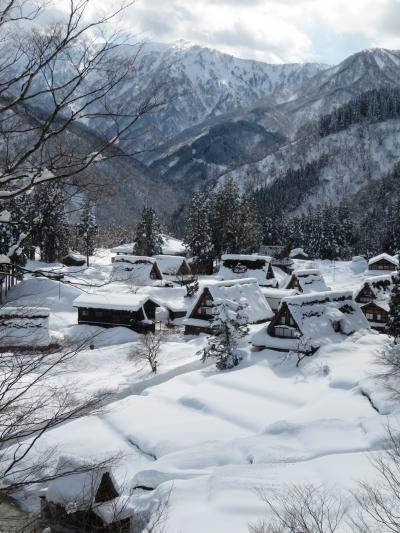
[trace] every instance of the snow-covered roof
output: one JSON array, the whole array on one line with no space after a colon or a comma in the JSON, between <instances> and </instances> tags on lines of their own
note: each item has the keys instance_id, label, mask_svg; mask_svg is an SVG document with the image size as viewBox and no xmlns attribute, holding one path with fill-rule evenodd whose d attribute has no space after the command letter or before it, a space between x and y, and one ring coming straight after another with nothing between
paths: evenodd
<instances>
[{"instance_id":1,"label":"snow-covered roof","mask_svg":"<svg viewBox=\"0 0 400 533\"><path fill-rule=\"evenodd\" d=\"M185 257L181 256L169 255L156 255L155 258L162 274L171 275L176 275L183 263L187 263Z\"/></svg>"},{"instance_id":2,"label":"snow-covered roof","mask_svg":"<svg viewBox=\"0 0 400 533\"><path fill-rule=\"evenodd\" d=\"M221 258L221 262L218 274L218 276L224 280L231 280L247 278L255 278L260 286L277 286L277 281L273 278L267 280L267 274L271 261L271 257L267 256L255 255L231 254L224 254ZM240 263L242 268L237 271L234 270L234 265L238 266ZM254 268L252 268L252 263L254 264Z\"/></svg>"},{"instance_id":3,"label":"snow-covered roof","mask_svg":"<svg viewBox=\"0 0 400 533\"><path fill-rule=\"evenodd\" d=\"M146 301L150 299L146 294L137 294L137 293L128 295L126 294L111 293L109 294L82 294L73 301L73 306L79 308L107 309L131 311L137 311L143 306Z\"/></svg>"},{"instance_id":4,"label":"snow-covered roof","mask_svg":"<svg viewBox=\"0 0 400 533\"><path fill-rule=\"evenodd\" d=\"M268 303L273 311L275 311L278 309L282 299L289 296L293 296L299 293L296 289L284 289L265 287L260 287L261 290Z\"/></svg>"},{"instance_id":5,"label":"snow-covered roof","mask_svg":"<svg viewBox=\"0 0 400 533\"><path fill-rule=\"evenodd\" d=\"M287 305L304 338L314 347L327 342L332 342L345 335L349 335L359 330L364 329L369 327L368 322L358 306L354 301L350 291L328 291L323 292L304 294L284 298L281 305ZM336 325L340 325L340 331L335 331Z\"/></svg>"},{"instance_id":6,"label":"snow-covered roof","mask_svg":"<svg viewBox=\"0 0 400 533\"><path fill-rule=\"evenodd\" d=\"M46 495L46 499L51 502L71 507L71 510L78 510L87 508L92 505L104 474L108 473L116 490L118 490L118 486L109 468L103 467L91 468L89 463L83 459L69 456L61 456L55 472L61 476L49 482Z\"/></svg>"},{"instance_id":7,"label":"snow-covered roof","mask_svg":"<svg viewBox=\"0 0 400 533\"><path fill-rule=\"evenodd\" d=\"M324 279L320 271L316 269L308 269L306 270L295 270L291 275L286 285L286 289L290 286L291 282L294 278L298 280L301 289L303 293L316 292L323 292L331 290L326 284Z\"/></svg>"},{"instance_id":8,"label":"snow-covered roof","mask_svg":"<svg viewBox=\"0 0 400 533\"><path fill-rule=\"evenodd\" d=\"M11 346L42 346L46 346L50 343L49 328L49 309L44 307L33 307L25 306L15 307L11 306L9 307L5 306L0 308L0 344Z\"/></svg>"},{"instance_id":9,"label":"snow-covered roof","mask_svg":"<svg viewBox=\"0 0 400 533\"><path fill-rule=\"evenodd\" d=\"M293 296L299 294L299 292L295 289L274 288L270 287L260 287L261 290L263 294L266 298L269 298L282 299L289 296Z\"/></svg>"},{"instance_id":10,"label":"snow-covered roof","mask_svg":"<svg viewBox=\"0 0 400 533\"><path fill-rule=\"evenodd\" d=\"M185 296L186 292L186 288L176 287L171 288L159 287L140 287L138 290L137 295L143 295L148 297L155 302L164 307L176 312L185 311L188 309L191 300Z\"/></svg>"},{"instance_id":11,"label":"snow-covered roof","mask_svg":"<svg viewBox=\"0 0 400 533\"><path fill-rule=\"evenodd\" d=\"M354 294L354 298L357 299L361 292L367 287L373 294L375 300L381 300L390 299L394 278L398 273L392 273L388 274L366 278L361 286L356 290Z\"/></svg>"},{"instance_id":12,"label":"snow-covered roof","mask_svg":"<svg viewBox=\"0 0 400 533\"><path fill-rule=\"evenodd\" d=\"M125 243L127 244L122 244L112 248L111 249L110 251L113 253L122 254L132 254L134 250L134 243Z\"/></svg>"},{"instance_id":13,"label":"snow-covered roof","mask_svg":"<svg viewBox=\"0 0 400 533\"><path fill-rule=\"evenodd\" d=\"M140 264L144 262L151 263L149 264L153 264L156 262L156 258L147 256L140 256L128 254L123 254L116 257L115 258L115 263L119 263Z\"/></svg>"},{"instance_id":14,"label":"snow-covered roof","mask_svg":"<svg viewBox=\"0 0 400 533\"><path fill-rule=\"evenodd\" d=\"M14 307L16 306L5 306L0 308L0 318L6 317L25 318L44 318L49 317L50 310L46 307L24 306Z\"/></svg>"},{"instance_id":15,"label":"snow-covered roof","mask_svg":"<svg viewBox=\"0 0 400 533\"><path fill-rule=\"evenodd\" d=\"M295 257L299 255L302 255L308 257L308 254L305 253L303 249L304 248L299 247L297 248L295 248L290 251L289 257Z\"/></svg>"},{"instance_id":16,"label":"snow-covered roof","mask_svg":"<svg viewBox=\"0 0 400 533\"><path fill-rule=\"evenodd\" d=\"M0 264L9 264L11 262L10 258L4 255L0 254Z\"/></svg>"},{"instance_id":17,"label":"snow-covered roof","mask_svg":"<svg viewBox=\"0 0 400 533\"><path fill-rule=\"evenodd\" d=\"M369 266L378 262L382 260L384 260L391 263L396 266L398 266L399 262L397 258L386 253L383 253L371 258L368 262Z\"/></svg>"},{"instance_id":18,"label":"snow-covered roof","mask_svg":"<svg viewBox=\"0 0 400 533\"><path fill-rule=\"evenodd\" d=\"M220 257L222 262L227 260L240 261L259 261L263 260L267 263L271 262L271 258L270 256L266 256L253 254L245 255L247 254L224 254Z\"/></svg>"},{"instance_id":19,"label":"snow-covered roof","mask_svg":"<svg viewBox=\"0 0 400 533\"><path fill-rule=\"evenodd\" d=\"M207 287L214 301L228 300L237 304L244 300L247 304L246 311L249 323L254 323L264 321L270 319L273 315L272 311L261 291L255 278L218 282L205 285L202 284L197 297L188 314L189 319L195 307Z\"/></svg>"},{"instance_id":20,"label":"snow-covered roof","mask_svg":"<svg viewBox=\"0 0 400 533\"><path fill-rule=\"evenodd\" d=\"M162 240L162 244L161 246L163 255L164 254L177 255L181 255L185 254L186 250L184 245L182 241L174 237L164 234L160 234Z\"/></svg>"},{"instance_id":21,"label":"snow-covered roof","mask_svg":"<svg viewBox=\"0 0 400 533\"><path fill-rule=\"evenodd\" d=\"M136 285L142 286L147 285L152 285L156 280L152 280L150 276L153 269L153 265L156 264L156 259L153 257L126 255L117 255L115 259L111 276L111 281L128 281Z\"/></svg>"}]
</instances>

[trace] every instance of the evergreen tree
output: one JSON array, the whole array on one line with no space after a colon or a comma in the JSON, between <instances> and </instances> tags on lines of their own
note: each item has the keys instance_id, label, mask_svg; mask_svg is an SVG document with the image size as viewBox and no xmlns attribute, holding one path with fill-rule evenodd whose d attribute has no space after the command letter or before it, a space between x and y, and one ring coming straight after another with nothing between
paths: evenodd
<instances>
[{"instance_id":1,"label":"evergreen tree","mask_svg":"<svg viewBox=\"0 0 400 533\"><path fill-rule=\"evenodd\" d=\"M209 220L212 201L211 200L209 192L206 190L195 193L193 197L187 213L185 225L186 227L184 242L190 254L193 258L198 270L203 270L207 273L211 273L214 254L214 249L211 237L211 226Z\"/></svg>"},{"instance_id":2,"label":"evergreen tree","mask_svg":"<svg viewBox=\"0 0 400 533\"><path fill-rule=\"evenodd\" d=\"M94 252L95 239L97 234L98 228L95 216L91 202L88 198L83 207L81 214L80 220L78 226L78 235L82 238L84 246L86 257L86 263L89 267L89 258Z\"/></svg>"},{"instance_id":3,"label":"evergreen tree","mask_svg":"<svg viewBox=\"0 0 400 533\"><path fill-rule=\"evenodd\" d=\"M67 251L67 246L69 235L69 228L66 220L65 209L66 201L64 192L59 183L51 183L35 188L32 198L30 219L32 226L32 243L40 247L42 261L55 262Z\"/></svg>"},{"instance_id":4,"label":"evergreen tree","mask_svg":"<svg viewBox=\"0 0 400 533\"><path fill-rule=\"evenodd\" d=\"M237 235L240 222L240 209L241 199L239 189L233 179L229 179L223 184L219 188L215 193L211 211L210 222L212 234L212 238L213 246L215 251L216 257L220 258L223 253L238 253Z\"/></svg>"},{"instance_id":5,"label":"evergreen tree","mask_svg":"<svg viewBox=\"0 0 400 533\"><path fill-rule=\"evenodd\" d=\"M161 229L154 209L149 206L145 206L142 211L141 218L137 226L135 233L135 254L143 256L151 256L161 254L162 250L162 239L160 233Z\"/></svg>"},{"instance_id":6,"label":"evergreen tree","mask_svg":"<svg viewBox=\"0 0 400 533\"><path fill-rule=\"evenodd\" d=\"M245 303L237 304L231 301L225 300L215 301L215 307L216 313L211 325L213 333L209 339L208 343L203 352L202 362L204 362L209 358L216 358L216 367L220 370L233 368L239 364L241 358L238 352L238 346L241 339L248 334L248 319L245 311L246 307Z\"/></svg>"},{"instance_id":7,"label":"evergreen tree","mask_svg":"<svg viewBox=\"0 0 400 533\"><path fill-rule=\"evenodd\" d=\"M400 337L400 269L394 279L394 286L391 295L390 304L389 319L387 324L386 329L387 334L393 336L397 342Z\"/></svg>"},{"instance_id":8,"label":"evergreen tree","mask_svg":"<svg viewBox=\"0 0 400 533\"><path fill-rule=\"evenodd\" d=\"M238 216L238 222L236 230L236 252L243 254L249 254L258 252L263 240L263 227L260 214L254 200L248 197L244 197L241 199Z\"/></svg>"}]
</instances>

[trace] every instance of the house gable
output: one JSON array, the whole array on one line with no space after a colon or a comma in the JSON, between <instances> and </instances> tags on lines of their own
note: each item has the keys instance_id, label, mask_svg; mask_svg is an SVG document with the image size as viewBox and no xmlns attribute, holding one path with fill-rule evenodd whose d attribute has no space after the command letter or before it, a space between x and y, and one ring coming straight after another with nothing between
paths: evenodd
<instances>
[{"instance_id":1,"label":"house gable","mask_svg":"<svg viewBox=\"0 0 400 533\"><path fill-rule=\"evenodd\" d=\"M119 494L114 484L109 472L105 472L102 477L95 496L95 502L97 503L109 501L118 497Z\"/></svg>"},{"instance_id":2,"label":"house gable","mask_svg":"<svg viewBox=\"0 0 400 533\"><path fill-rule=\"evenodd\" d=\"M375 295L368 282L366 282L356 296L355 301L358 303L366 303L372 301L375 297Z\"/></svg>"},{"instance_id":3,"label":"house gable","mask_svg":"<svg viewBox=\"0 0 400 533\"><path fill-rule=\"evenodd\" d=\"M389 314L387 310L382 307L377 303L373 302L370 302L365 305L361 307L363 313L370 324L370 327L380 332L384 332L386 328L386 325L389 319Z\"/></svg>"},{"instance_id":4,"label":"house gable","mask_svg":"<svg viewBox=\"0 0 400 533\"><path fill-rule=\"evenodd\" d=\"M291 312L287 304L284 302L280 307L277 313L272 319L270 323L267 328L268 334L274 337L285 338L298 338L302 336L300 329Z\"/></svg>"},{"instance_id":5,"label":"house gable","mask_svg":"<svg viewBox=\"0 0 400 533\"><path fill-rule=\"evenodd\" d=\"M292 274L290 279L286 287L286 289L290 289L297 290L301 292L303 292L303 290L296 275L294 274Z\"/></svg>"},{"instance_id":6,"label":"house gable","mask_svg":"<svg viewBox=\"0 0 400 533\"><path fill-rule=\"evenodd\" d=\"M157 280L161 280L162 279L162 275L158 266L156 262L154 262L152 268L150 272L150 278L154 280L157 279Z\"/></svg>"},{"instance_id":7,"label":"house gable","mask_svg":"<svg viewBox=\"0 0 400 533\"><path fill-rule=\"evenodd\" d=\"M389 261L385 259L381 259L381 260L371 263L368 267L369 270L386 270L393 271L397 270L397 269L396 265Z\"/></svg>"},{"instance_id":8,"label":"house gable","mask_svg":"<svg viewBox=\"0 0 400 533\"><path fill-rule=\"evenodd\" d=\"M212 320L214 316L213 313L214 305L214 301L211 293L207 287L205 287L202 292L197 301L190 315L190 318L194 318L206 320Z\"/></svg>"}]
</instances>

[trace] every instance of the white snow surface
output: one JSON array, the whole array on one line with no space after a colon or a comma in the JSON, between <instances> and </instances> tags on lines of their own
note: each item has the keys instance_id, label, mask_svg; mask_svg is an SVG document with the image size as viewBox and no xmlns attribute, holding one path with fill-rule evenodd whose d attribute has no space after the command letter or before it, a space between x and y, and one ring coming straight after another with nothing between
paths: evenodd
<instances>
[{"instance_id":1,"label":"white snow surface","mask_svg":"<svg viewBox=\"0 0 400 533\"><path fill-rule=\"evenodd\" d=\"M55 375L50 379L67 387L77 384L76 394L100 392L105 389L113 394L104 414L76 420L50 431L37 441L29 461L53 448L61 455L93 460L118 455L120 459L113 469L115 479L129 497L129 504L143 506L171 491L168 530L189 533L244 533L248 525L265 517L267 510L254 489L259 488L269 493L289 483L306 483L325 484L344 491L355 488L358 480L373 480L375 475L367 454L383 449L387 422L396 427L400 411L373 377L376 356L389 345L389 337L366 331L360 331L338 342L325 345L296 367L296 360L291 355L265 350L258 352L251 351L249 339L266 324L252 325L250 335L241 345L243 360L234 370L218 371L212 363L204 365L198 360L207 337L186 338L177 331L163 341L159 371L156 375L129 355L135 348L139 335L125 328L102 329L76 325L77 317L72 304L82 289L39 278L30 278L15 286L10 293L10 305L38 305L50 308L50 329L53 335L68 339L90 338L95 333L94 350L84 349L65 366L61 375ZM314 261L332 291L353 291L362 284L368 274L360 271L352 262ZM93 282L108 279L110 253L102 252L93 259L92 267L80 270L80 279ZM90 294L114 292L127 284L112 284L98 288L90 287ZM56 266L68 276L72 276L73 268ZM156 489L144 496L138 485ZM29 492L31 505L39 500L33 498L36 488ZM296 268L303 269L306 262L295 260ZM167 292L176 290L151 288Z\"/></svg>"}]
</instances>

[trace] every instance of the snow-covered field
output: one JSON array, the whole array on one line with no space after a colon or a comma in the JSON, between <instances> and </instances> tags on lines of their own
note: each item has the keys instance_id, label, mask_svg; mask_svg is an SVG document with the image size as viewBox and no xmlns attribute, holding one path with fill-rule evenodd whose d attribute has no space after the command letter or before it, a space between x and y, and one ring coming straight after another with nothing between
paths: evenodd
<instances>
[{"instance_id":1,"label":"snow-covered field","mask_svg":"<svg viewBox=\"0 0 400 533\"><path fill-rule=\"evenodd\" d=\"M266 510L255 489L273 490L287 483L300 482L327 483L347 489L354 487L358 480L373 476L367 453L382 449L388 419L396 418L394 408L373 377L376 355L388 345L388 337L373 332L363 335L355 334L341 343L323 347L312 357L305 359L297 369L294 360L284 354L266 350L254 353L246 341L244 360L234 370L218 372L212 364L202 365L198 354L205 342L205 337L185 338L179 334L169 336L163 345L158 375L153 376L143 362L132 361L128 356L139 336L124 327L110 330L76 325L77 313L71 304L81 289L41 278L31 278L16 286L10 295L14 305L20 303L51 307L50 328L54 338L72 340L93 338L94 349L84 349L68 364L60 379L67 385L73 382L86 392L107 390L113 394L104 414L74 421L48 433L37 444L36 453L43 453L48 446L58 446L59 452L93 458L121 454L116 474L134 499L143 499L143 491L133 489L139 485L155 489L157 495L167 494L171 490L168 531L190 533L219 532L246 532L248 524L264 517ZM331 289L356 289L363 279L365 274L355 263L345 262L315 261L315 267L321 270ZM95 290L88 282L103 284L109 272L109 254L104 251L95 258L91 268L74 274L86 284L85 291L114 291L115 285L104 285ZM265 325L251 326L252 333ZM75 269L62 268L68 276ZM298 261L298 266L304 268L305 262ZM147 499L155 493L147 492Z\"/></svg>"}]
</instances>

